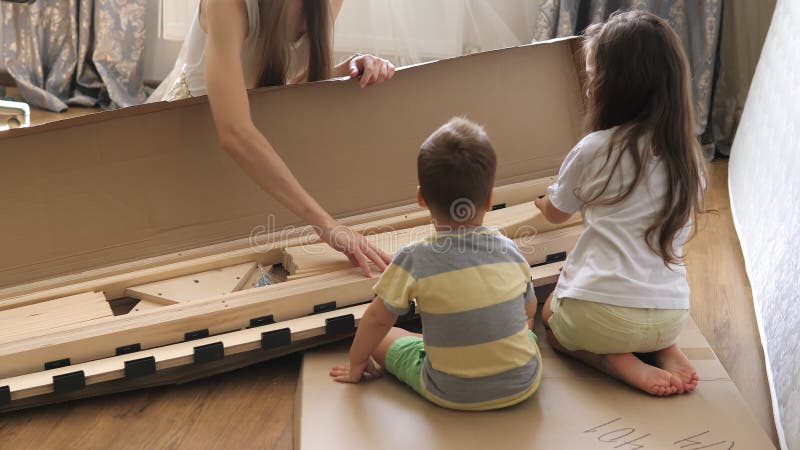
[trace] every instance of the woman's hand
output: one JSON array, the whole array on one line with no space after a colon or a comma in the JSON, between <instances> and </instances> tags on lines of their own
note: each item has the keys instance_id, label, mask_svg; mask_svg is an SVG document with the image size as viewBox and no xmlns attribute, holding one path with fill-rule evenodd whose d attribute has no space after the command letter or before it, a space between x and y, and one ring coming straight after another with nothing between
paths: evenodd
<instances>
[{"instance_id":1,"label":"woman's hand","mask_svg":"<svg viewBox=\"0 0 800 450\"><path fill-rule=\"evenodd\" d=\"M382 370L370 359L364 362L355 364L351 363L340 366L336 366L332 368L329 374L335 381L345 383L358 383L364 378L379 378L382 374Z\"/></svg>"},{"instance_id":2,"label":"woman's hand","mask_svg":"<svg viewBox=\"0 0 800 450\"><path fill-rule=\"evenodd\" d=\"M384 82L384 81L392 79L395 71L395 66L388 60L374 56L374 55L365 54L363 55L357 55L350 59L349 64L349 76L354 79L360 77L360 86L363 88Z\"/></svg>"},{"instance_id":3,"label":"woman's hand","mask_svg":"<svg viewBox=\"0 0 800 450\"><path fill-rule=\"evenodd\" d=\"M365 276L372 276L369 266L369 262L374 263L382 272L391 261L391 257L376 247L371 243L362 235L353 231L347 227L338 224L330 228L321 232L319 237L334 249L346 255L353 266L360 267Z\"/></svg>"}]
</instances>

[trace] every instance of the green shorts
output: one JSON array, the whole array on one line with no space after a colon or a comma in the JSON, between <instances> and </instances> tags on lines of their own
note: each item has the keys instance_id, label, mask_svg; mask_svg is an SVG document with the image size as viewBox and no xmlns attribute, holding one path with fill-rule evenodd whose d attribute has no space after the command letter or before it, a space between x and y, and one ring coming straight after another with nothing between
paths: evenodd
<instances>
[{"instance_id":1,"label":"green shorts","mask_svg":"<svg viewBox=\"0 0 800 450\"><path fill-rule=\"evenodd\" d=\"M415 391L423 397L427 398L423 391L421 384L421 376L426 354L424 348L423 339L415 336L406 336L398 339L389 347L385 358L386 364L385 369L399 380L409 386ZM531 337L538 343L538 337L530 330Z\"/></svg>"},{"instance_id":2,"label":"green shorts","mask_svg":"<svg viewBox=\"0 0 800 450\"><path fill-rule=\"evenodd\" d=\"M573 351L584 350L595 354L642 353L652 352L668 347L676 342L686 320L689 316L689 310L679 310L625 307L571 298L558 298L554 296L551 304L552 316L547 323L559 343L568 350Z\"/></svg>"}]
</instances>

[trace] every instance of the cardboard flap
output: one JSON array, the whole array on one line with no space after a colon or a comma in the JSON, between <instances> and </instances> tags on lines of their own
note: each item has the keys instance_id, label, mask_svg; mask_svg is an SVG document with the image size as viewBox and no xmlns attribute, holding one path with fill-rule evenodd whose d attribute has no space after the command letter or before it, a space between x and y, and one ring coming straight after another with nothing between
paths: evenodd
<instances>
[{"instance_id":1,"label":"cardboard flap","mask_svg":"<svg viewBox=\"0 0 800 450\"><path fill-rule=\"evenodd\" d=\"M219 147L207 101L204 97L169 103L151 104L100 113L46 125L0 133L0 233L3 251L0 260L0 287L116 264L249 236L255 226L264 225L271 229L298 222L288 211L253 183ZM579 139L583 104L575 53L578 40L567 39L450 59L400 70L391 82L362 91L354 81L333 81L251 91L250 98L253 119L311 195L336 217L412 202L416 187L416 155L420 144L435 128L454 115L463 115L485 125L499 156L498 185L556 174L563 157Z\"/></svg>"}]
</instances>

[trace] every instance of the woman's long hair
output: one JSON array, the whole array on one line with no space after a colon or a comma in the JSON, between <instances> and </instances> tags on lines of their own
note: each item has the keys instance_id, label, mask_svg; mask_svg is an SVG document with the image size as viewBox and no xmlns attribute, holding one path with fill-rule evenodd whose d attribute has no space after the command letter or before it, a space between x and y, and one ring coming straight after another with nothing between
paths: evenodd
<instances>
[{"instance_id":1,"label":"woman's long hair","mask_svg":"<svg viewBox=\"0 0 800 450\"><path fill-rule=\"evenodd\" d=\"M289 35L287 15L289 0L261 0L259 4L260 10L260 31L259 40L261 47L261 59L258 79L260 87L286 84L289 67L289 50L292 43ZM329 0L303 0L303 13L306 24L306 35L309 42L309 58L307 64L307 81L316 81L329 78L332 65L332 18Z\"/></svg>"},{"instance_id":2,"label":"woman's long hair","mask_svg":"<svg viewBox=\"0 0 800 450\"><path fill-rule=\"evenodd\" d=\"M632 11L612 15L607 22L589 27L585 33L586 65L592 69L588 75L588 104L587 127L592 132L618 126L611 138L604 163L593 181L610 165L612 175L619 167L623 156L628 155L634 164L637 176L612 198L600 199L612 179L600 180L601 189L585 201L589 205L607 205L621 202L628 197L646 174L650 154L658 157L665 167L668 183L663 204L645 236L648 246L663 259L665 265L681 263L682 258L677 255L672 241L690 219L696 224L697 214L705 212L702 181L705 177L705 163L694 130L694 116L691 98L689 65L678 36L663 19L645 11Z\"/></svg>"}]
</instances>

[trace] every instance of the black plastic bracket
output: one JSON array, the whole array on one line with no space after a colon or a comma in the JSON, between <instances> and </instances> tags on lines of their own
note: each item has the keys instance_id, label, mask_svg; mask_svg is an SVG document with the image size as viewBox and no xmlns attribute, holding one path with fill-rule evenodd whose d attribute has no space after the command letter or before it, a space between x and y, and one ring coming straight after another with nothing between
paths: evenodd
<instances>
[{"instance_id":1,"label":"black plastic bracket","mask_svg":"<svg viewBox=\"0 0 800 450\"><path fill-rule=\"evenodd\" d=\"M8 386L4 386L0 387L0 406L8 404L11 402L11 396L10 387Z\"/></svg>"},{"instance_id":2,"label":"black plastic bracket","mask_svg":"<svg viewBox=\"0 0 800 450\"><path fill-rule=\"evenodd\" d=\"M261 348L267 350L287 346L291 344L291 331L288 327L276 330L262 333L261 336Z\"/></svg>"},{"instance_id":3,"label":"black plastic bracket","mask_svg":"<svg viewBox=\"0 0 800 450\"><path fill-rule=\"evenodd\" d=\"M154 356L147 357L126 361L125 362L125 378L136 378L154 374L156 371L156 362Z\"/></svg>"},{"instance_id":4,"label":"black plastic bracket","mask_svg":"<svg viewBox=\"0 0 800 450\"><path fill-rule=\"evenodd\" d=\"M541 263L535 264L531 267L536 267L554 263L558 262L565 261L567 256L567 252L565 251L547 255L545 261Z\"/></svg>"},{"instance_id":5,"label":"black plastic bracket","mask_svg":"<svg viewBox=\"0 0 800 450\"><path fill-rule=\"evenodd\" d=\"M326 319L325 324L325 332L326 336L336 336L350 334L355 331L355 321L353 313L345 315Z\"/></svg>"},{"instance_id":6,"label":"black plastic bracket","mask_svg":"<svg viewBox=\"0 0 800 450\"><path fill-rule=\"evenodd\" d=\"M261 326L273 324L275 323L274 316L270 314L270 315L254 318L250 320L248 328L253 328Z\"/></svg>"},{"instance_id":7,"label":"black plastic bracket","mask_svg":"<svg viewBox=\"0 0 800 450\"><path fill-rule=\"evenodd\" d=\"M336 309L337 305L335 301L330 301L332 302L328 302L316 305L313 308L313 314L317 314L332 311Z\"/></svg>"},{"instance_id":8,"label":"black plastic bracket","mask_svg":"<svg viewBox=\"0 0 800 450\"><path fill-rule=\"evenodd\" d=\"M116 348L116 355L118 356L137 352L141 351L141 345L138 343L134 343L136 344L133 344L122 346Z\"/></svg>"},{"instance_id":9,"label":"black plastic bracket","mask_svg":"<svg viewBox=\"0 0 800 450\"><path fill-rule=\"evenodd\" d=\"M79 390L85 388L85 375L83 371L72 372L53 376L53 389L55 393L64 393Z\"/></svg>"},{"instance_id":10,"label":"black plastic bracket","mask_svg":"<svg viewBox=\"0 0 800 450\"><path fill-rule=\"evenodd\" d=\"M411 320L415 319L418 315L416 309L416 304L412 303L407 313L403 315L398 318L398 322L402 322Z\"/></svg>"},{"instance_id":11,"label":"black plastic bracket","mask_svg":"<svg viewBox=\"0 0 800 450\"><path fill-rule=\"evenodd\" d=\"M64 367L71 365L71 362L69 358L65 358L63 359L57 360L44 363L44 370L49 370Z\"/></svg>"},{"instance_id":12,"label":"black plastic bracket","mask_svg":"<svg viewBox=\"0 0 800 450\"><path fill-rule=\"evenodd\" d=\"M501 203L493 205L492 204L491 210L493 211L506 208L506 203Z\"/></svg>"},{"instance_id":13,"label":"black plastic bracket","mask_svg":"<svg viewBox=\"0 0 800 450\"><path fill-rule=\"evenodd\" d=\"M194 348L194 364L200 364L207 363L223 359L224 357L224 347L222 342L215 342L195 347Z\"/></svg>"},{"instance_id":14,"label":"black plastic bracket","mask_svg":"<svg viewBox=\"0 0 800 450\"><path fill-rule=\"evenodd\" d=\"M185 333L184 337L184 341L189 341L196 340L204 338L209 337L209 329L200 329L202 330L197 330Z\"/></svg>"}]
</instances>

